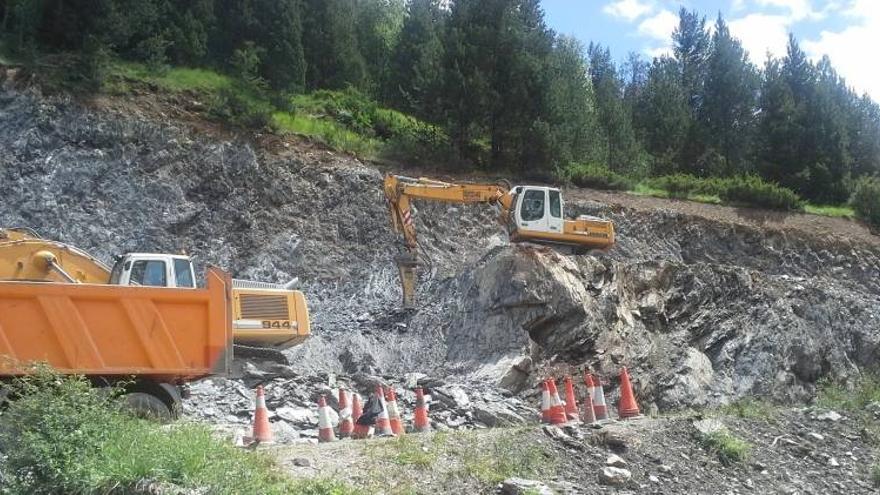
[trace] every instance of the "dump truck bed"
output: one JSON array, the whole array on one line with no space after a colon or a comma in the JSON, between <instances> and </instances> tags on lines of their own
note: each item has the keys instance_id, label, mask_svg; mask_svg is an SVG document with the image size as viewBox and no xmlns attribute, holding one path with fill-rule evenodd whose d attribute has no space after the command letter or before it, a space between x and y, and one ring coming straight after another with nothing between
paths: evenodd
<instances>
[{"instance_id":1,"label":"dump truck bed","mask_svg":"<svg viewBox=\"0 0 880 495\"><path fill-rule=\"evenodd\" d=\"M156 288L85 284L26 282L0 282L0 376L27 374L31 362L44 362L60 372L97 376L138 376L173 382L181 382L228 371L232 346L230 278L219 269L210 268L206 276L206 289Z\"/></svg>"}]
</instances>

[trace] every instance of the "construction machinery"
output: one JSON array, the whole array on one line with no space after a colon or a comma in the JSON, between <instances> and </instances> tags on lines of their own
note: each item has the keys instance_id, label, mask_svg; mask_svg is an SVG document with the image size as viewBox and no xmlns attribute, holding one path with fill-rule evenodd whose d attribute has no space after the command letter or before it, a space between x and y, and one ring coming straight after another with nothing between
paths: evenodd
<instances>
[{"instance_id":1,"label":"construction machinery","mask_svg":"<svg viewBox=\"0 0 880 495\"><path fill-rule=\"evenodd\" d=\"M419 264L419 246L412 211L412 200L427 200L457 203L485 203L497 206L500 210L498 220L506 229L511 242L529 242L546 245L576 253L586 253L592 250L605 250L615 243L614 227L612 222L597 217L581 216L573 220L565 219L563 198L560 189L538 186L520 186L512 187L508 184L453 183L424 178L416 178L387 174L384 181L384 190L394 230L403 236L406 252L396 258L402 285L404 307L413 307L415 302L416 269Z\"/></svg>"},{"instance_id":2,"label":"construction machinery","mask_svg":"<svg viewBox=\"0 0 880 495\"><path fill-rule=\"evenodd\" d=\"M123 389L127 402L139 413L163 419L174 418L186 393L185 383L210 375L228 373L232 354L232 284L227 274L211 267L206 273L206 288L175 288L78 283L65 280L57 283L41 281L0 281L0 403L4 397L3 380L40 371L34 363L44 363L57 373L84 375L96 386L117 386Z\"/></svg>"},{"instance_id":3,"label":"construction machinery","mask_svg":"<svg viewBox=\"0 0 880 495\"><path fill-rule=\"evenodd\" d=\"M118 256L112 268L80 249L60 242L44 239L30 229L18 228L0 229L0 280L8 280L159 287L189 289L197 288L192 259L184 255L152 253L130 253ZM231 280L233 331L237 357L259 357L282 361L286 360L280 350L302 343L310 334L309 313L303 293L292 288L293 283L283 285L243 280Z\"/></svg>"}]
</instances>

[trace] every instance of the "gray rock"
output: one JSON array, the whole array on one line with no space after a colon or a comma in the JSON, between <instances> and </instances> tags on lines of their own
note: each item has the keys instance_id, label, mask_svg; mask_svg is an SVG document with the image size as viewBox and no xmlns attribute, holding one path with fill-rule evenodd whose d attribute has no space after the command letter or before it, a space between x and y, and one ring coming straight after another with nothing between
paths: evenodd
<instances>
[{"instance_id":1,"label":"gray rock","mask_svg":"<svg viewBox=\"0 0 880 495\"><path fill-rule=\"evenodd\" d=\"M615 454L612 454L606 459L605 464L608 466L612 466L620 468L626 467L627 463L624 459L619 456Z\"/></svg>"},{"instance_id":2,"label":"gray rock","mask_svg":"<svg viewBox=\"0 0 880 495\"><path fill-rule=\"evenodd\" d=\"M311 466L311 462L309 459L301 457L297 457L292 459L291 463L295 466L302 467L309 467Z\"/></svg>"},{"instance_id":3,"label":"gray rock","mask_svg":"<svg viewBox=\"0 0 880 495\"><path fill-rule=\"evenodd\" d=\"M539 481L513 477L504 480L501 485L501 493L505 495L552 495L556 493L547 485Z\"/></svg>"},{"instance_id":4,"label":"gray rock","mask_svg":"<svg viewBox=\"0 0 880 495\"><path fill-rule=\"evenodd\" d=\"M610 466L606 466L599 472L598 476L600 483L613 486L619 486L625 484L632 476L631 472L626 469Z\"/></svg>"},{"instance_id":5,"label":"gray rock","mask_svg":"<svg viewBox=\"0 0 880 495\"><path fill-rule=\"evenodd\" d=\"M504 426L508 425L521 424L527 422L524 418L501 404L496 403L490 404L483 403L474 406L472 409L475 419L489 427Z\"/></svg>"},{"instance_id":6,"label":"gray rock","mask_svg":"<svg viewBox=\"0 0 880 495\"><path fill-rule=\"evenodd\" d=\"M318 416L317 411L305 408L282 407L275 410L275 414L280 418L293 424L308 426L313 426L318 424Z\"/></svg>"},{"instance_id":7,"label":"gray rock","mask_svg":"<svg viewBox=\"0 0 880 495\"><path fill-rule=\"evenodd\" d=\"M459 410L467 409L470 404L470 401L466 392L460 387L450 385L446 385L434 389L432 395L433 399L445 404L449 407Z\"/></svg>"},{"instance_id":8,"label":"gray rock","mask_svg":"<svg viewBox=\"0 0 880 495\"><path fill-rule=\"evenodd\" d=\"M816 416L816 419L821 421L836 422L842 420L843 416L836 412L832 410L833 411L828 411L820 414Z\"/></svg>"}]
</instances>

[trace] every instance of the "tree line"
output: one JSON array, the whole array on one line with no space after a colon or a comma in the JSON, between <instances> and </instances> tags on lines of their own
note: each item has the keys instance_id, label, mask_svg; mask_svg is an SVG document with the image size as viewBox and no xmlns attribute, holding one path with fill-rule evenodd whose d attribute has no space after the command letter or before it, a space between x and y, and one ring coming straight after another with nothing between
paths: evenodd
<instances>
[{"instance_id":1,"label":"tree line","mask_svg":"<svg viewBox=\"0 0 880 495\"><path fill-rule=\"evenodd\" d=\"M607 47L558 34L548 27L538 0L53 0L0 0L0 27L6 48L20 54L55 51L79 54L88 77L100 77L101 63L113 56L144 62L158 70L169 64L214 67L277 93L353 88L382 103L438 125L447 132L458 162L493 170L509 170L544 176L575 163L598 164L618 173L642 177L681 173L712 178L756 173L816 202L841 203L848 198L856 178L880 173L880 108L872 99L851 89L826 58L813 63L791 36L786 54L756 67L720 15L711 28L699 13L682 9L672 39L672 54L648 60L634 54L618 64Z\"/></svg>"}]
</instances>

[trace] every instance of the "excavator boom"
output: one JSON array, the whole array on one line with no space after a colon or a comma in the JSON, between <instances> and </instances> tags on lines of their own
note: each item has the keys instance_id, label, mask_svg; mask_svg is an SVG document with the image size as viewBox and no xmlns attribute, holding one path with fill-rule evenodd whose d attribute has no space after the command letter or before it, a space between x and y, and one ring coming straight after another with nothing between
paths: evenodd
<instances>
[{"instance_id":1,"label":"excavator boom","mask_svg":"<svg viewBox=\"0 0 880 495\"><path fill-rule=\"evenodd\" d=\"M403 236L406 252L396 258L402 284L404 307L414 307L416 276L416 270L419 263L417 235L413 218L411 201L415 199L457 203L485 203L497 205L500 209L499 220L506 229L512 242L531 242L556 246L565 246L577 252L586 252L592 249L606 249L614 245L614 230L612 222L600 218L583 216L573 220L565 220L563 214L563 201L559 189L537 186L519 186L512 188L506 185L492 184L451 183L424 178L414 178L389 174L385 176L384 189L394 230Z\"/></svg>"}]
</instances>

